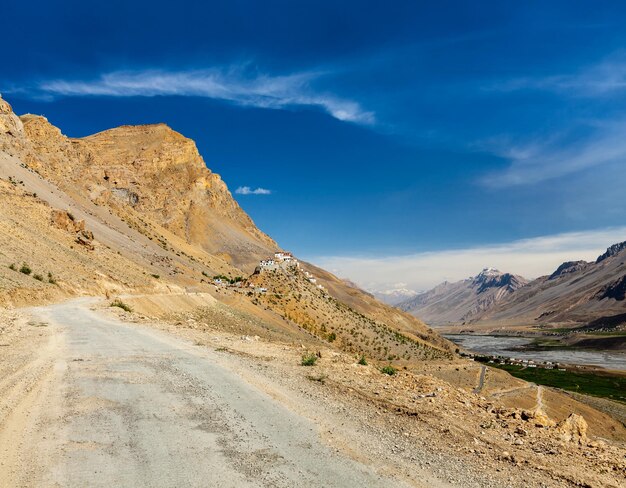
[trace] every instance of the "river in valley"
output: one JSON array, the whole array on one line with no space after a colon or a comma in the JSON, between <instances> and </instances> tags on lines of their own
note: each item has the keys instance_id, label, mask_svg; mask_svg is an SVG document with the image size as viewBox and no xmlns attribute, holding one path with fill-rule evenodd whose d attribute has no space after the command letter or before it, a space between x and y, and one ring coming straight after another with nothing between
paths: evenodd
<instances>
[{"instance_id":1,"label":"river in valley","mask_svg":"<svg viewBox=\"0 0 626 488\"><path fill-rule=\"evenodd\" d=\"M609 369L626 371L626 353L611 351L561 349L520 351L511 349L532 343L534 338L484 335L447 334L445 337L460 346L471 352L486 355L497 355L520 359L531 359L537 361L548 361L561 363L586 365L603 367Z\"/></svg>"}]
</instances>

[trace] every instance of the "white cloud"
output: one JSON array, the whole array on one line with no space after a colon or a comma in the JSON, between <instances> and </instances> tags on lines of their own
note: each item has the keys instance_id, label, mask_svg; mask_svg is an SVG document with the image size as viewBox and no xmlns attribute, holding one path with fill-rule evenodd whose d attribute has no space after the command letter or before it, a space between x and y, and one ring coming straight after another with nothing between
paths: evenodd
<instances>
[{"instance_id":1,"label":"white cloud","mask_svg":"<svg viewBox=\"0 0 626 488\"><path fill-rule=\"evenodd\" d=\"M260 187L255 189L251 189L251 187L247 186L239 186L235 191L236 194L245 195L270 195L271 191L267 189L263 188Z\"/></svg>"},{"instance_id":2,"label":"white cloud","mask_svg":"<svg viewBox=\"0 0 626 488\"><path fill-rule=\"evenodd\" d=\"M550 91L565 95L577 97L598 97L610 95L618 91L626 90L626 58L622 53L610 57L599 63L583 68L579 72L538 77L527 77L515 78L494 83L488 86L489 90L506 92L529 89L534 90Z\"/></svg>"},{"instance_id":3,"label":"white cloud","mask_svg":"<svg viewBox=\"0 0 626 488\"><path fill-rule=\"evenodd\" d=\"M543 142L531 143L525 146L510 146L503 151L499 151L498 155L509 160L510 164L506 169L488 174L481 178L480 182L486 186L496 188L501 188L538 183L544 181L557 178L597 166L615 163L626 163L626 120L597 127L591 137L573 142L564 141L557 136Z\"/></svg>"},{"instance_id":4,"label":"white cloud","mask_svg":"<svg viewBox=\"0 0 626 488\"><path fill-rule=\"evenodd\" d=\"M563 132L584 129L588 134L570 141L561 134L554 134L547 139L536 141L521 147L509 144L505 150L494 151L497 155L509 160L510 164L506 169L486 175L480 181L487 186L496 188L532 184L560 177L600 165L626 163L626 120L614 119L600 124L577 121L569 121L569 128ZM536 90L552 92L565 97L596 98L605 103L607 98L612 97L616 100L620 100L626 90L626 53L622 52L613 55L600 62L572 73L544 76L515 78L496 82L487 86L487 90L508 92L520 90Z\"/></svg>"},{"instance_id":5,"label":"white cloud","mask_svg":"<svg viewBox=\"0 0 626 488\"><path fill-rule=\"evenodd\" d=\"M566 233L516 241L498 245L385 257L348 257L344 256L314 257L307 259L341 277L348 278L370 291L382 290L392 288L400 281L407 288L417 290L426 290L444 281L457 281L478 274L484 267L495 267L504 272L509 272L531 278L551 273L563 262L582 259L591 261L596 259L609 245L626 240L626 226L593 231Z\"/></svg>"},{"instance_id":6,"label":"white cloud","mask_svg":"<svg viewBox=\"0 0 626 488\"><path fill-rule=\"evenodd\" d=\"M93 80L51 80L40 82L36 88L36 94L46 97L71 96L149 97L158 96L195 96L223 100L240 105L274 109L283 109L300 106L319 107L337 119L362 124L372 124L376 121L373 113L363 110L358 102L342 98L333 94L315 90L311 84L321 77L323 73L311 72L304 72L278 76L250 73L244 69L236 67L178 71L149 70L145 71L117 71L104 74Z\"/></svg>"}]
</instances>

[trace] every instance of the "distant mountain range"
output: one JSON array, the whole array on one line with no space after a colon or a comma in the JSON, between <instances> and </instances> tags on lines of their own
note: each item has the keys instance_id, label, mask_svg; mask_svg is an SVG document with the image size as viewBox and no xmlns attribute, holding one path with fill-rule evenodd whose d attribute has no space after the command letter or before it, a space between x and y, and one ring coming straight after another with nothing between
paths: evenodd
<instances>
[{"instance_id":1,"label":"distant mountain range","mask_svg":"<svg viewBox=\"0 0 626 488\"><path fill-rule=\"evenodd\" d=\"M444 283L427 292L400 303L398 307L415 315L432 325L472 324L525 325L560 325L566 327L607 322L613 327L620 326L626 321L626 241L610 246L595 262L573 261L563 263L552 273L528 282L525 278L491 269L485 269L478 276L454 283ZM624 320L614 320L621 316Z\"/></svg>"},{"instance_id":2,"label":"distant mountain range","mask_svg":"<svg viewBox=\"0 0 626 488\"><path fill-rule=\"evenodd\" d=\"M403 310L419 317L431 325L440 325L462 323L472 319L491 309L500 301L528 283L526 279L520 276L501 272L492 268L486 268L476 276L453 283L445 282L426 292L401 302L397 306Z\"/></svg>"},{"instance_id":3,"label":"distant mountain range","mask_svg":"<svg viewBox=\"0 0 626 488\"><path fill-rule=\"evenodd\" d=\"M378 290L373 292L374 296L381 301L394 306L406 301L414 297L420 293L413 290L406 288L392 288L394 289L382 290Z\"/></svg>"}]
</instances>

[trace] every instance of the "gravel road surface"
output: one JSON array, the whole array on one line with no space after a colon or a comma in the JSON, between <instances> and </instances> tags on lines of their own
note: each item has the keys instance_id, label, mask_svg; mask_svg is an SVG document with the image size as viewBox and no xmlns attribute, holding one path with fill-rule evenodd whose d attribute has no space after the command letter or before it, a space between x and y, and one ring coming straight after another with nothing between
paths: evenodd
<instances>
[{"instance_id":1,"label":"gravel road surface","mask_svg":"<svg viewBox=\"0 0 626 488\"><path fill-rule=\"evenodd\" d=\"M281 486L404 486L399 480L386 479L367 466L342 455L324 443L312 422L299 416L222 365L215 352L204 350L200 353L194 345L149 327L125 324L89 308L86 301L74 301L32 310L36 317L56 329L54 345L49 353L54 365L52 373L42 386L36 408L31 412L25 440L33 466L21 466L20 484L31 486L91 487L98 486L201 487Z\"/></svg>"},{"instance_id":2,"label":"gravel road surface","mask_svg":"<svg viewBox=\"0 0 626 488\"><path fill-rule=\"evenodd\" d=\"M332 448L323 441L313 423L250 384L219 360L219 354L146 326L125 324L89 308L88 300L75 301L33 309L32 313L54 330L55 339L47 354L53 365L51 372L38 388L27 416L26 428L19 443L21 464L12 467L14 483L24 486L95 487L183 487L299 486L350 487L405 486L401 480L387 478L367 465Z\"/></svg>"}]
</instances>

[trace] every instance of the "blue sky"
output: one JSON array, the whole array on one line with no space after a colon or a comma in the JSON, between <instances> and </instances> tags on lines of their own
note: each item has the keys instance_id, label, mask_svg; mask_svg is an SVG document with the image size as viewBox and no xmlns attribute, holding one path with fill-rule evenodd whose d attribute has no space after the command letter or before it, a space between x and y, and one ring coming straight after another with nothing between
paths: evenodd
<instances>
[{"instance_id":1,"label":"blue sky","mask_svg":"<svg viewBox=\"0 0 626 488\"><path fill-rule=\"evenodd\" d=\"M0 75L0 91L18 112L42 113L69 136L82 136L117 125L163 122L195 140L209 168L222 176L246 212L284 247L372 288L402 285L420 289L443 279L460 279L467 270L443 263L430 270L407 265L452 252L473 267L491 266L489 249L518 249L522 242L560 243L552 252L538 254L535 268L512 255L497 265L530 275L547 272L563 258L587 257L616 240L625 240L626 130L626 6L621 2L382 2L268 1L183 2L136 1L82 2L13 2L3 6L3 33L6 40ZM390 276L378 268L390 259L405 263ZM575 243L584 240L584 253Z\"/></svg>"}]
</instances>

